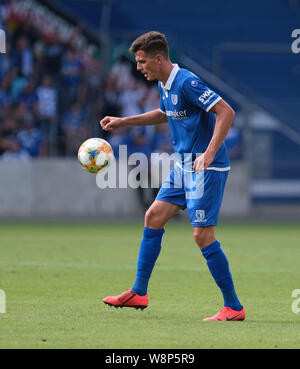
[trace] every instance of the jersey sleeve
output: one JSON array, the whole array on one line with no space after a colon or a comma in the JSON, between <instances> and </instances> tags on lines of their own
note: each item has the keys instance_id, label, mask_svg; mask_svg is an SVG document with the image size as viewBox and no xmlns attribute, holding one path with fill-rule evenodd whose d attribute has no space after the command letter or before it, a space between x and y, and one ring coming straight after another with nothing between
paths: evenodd
<instances>
[{"instance_id":1,"label":"jersey sleeve","mask_svg":"<svg viewBox=\"0 0 300 369\"><path fill-rule=\"evenodd\" d=\"M218 94L205 85L201 79L195 76L196 77L191 77L185 80L183 84L183 93L188 102L207 112L222 98Z\"/></svg>"}]
</instances>

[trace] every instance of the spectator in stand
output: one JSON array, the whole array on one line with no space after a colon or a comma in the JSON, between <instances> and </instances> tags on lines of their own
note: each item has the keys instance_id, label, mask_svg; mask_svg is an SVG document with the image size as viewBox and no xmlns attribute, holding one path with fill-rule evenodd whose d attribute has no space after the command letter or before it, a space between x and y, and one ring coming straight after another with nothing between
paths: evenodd
<instances>
[{"instance_id":1,"label":"spectator in stand","mask_svg":"<svg viewBox=\"0 0 300 369\"><path fill-rule=\"evenodd\" d=\"M85 94L79 94L79 100L82 105L86 105L88 109L87 110L89 125L89 133L93 136L97 136L101 135L101 127L93 123L95 117L101 116L102 106L102 98L99 99L99 91L103 92L103 82L101 74L101 66L100 61L95 57L90 57L87 63L86 61L84 68L85 72Z\"/></svg>"},{"instance_id":2,"label":"spectator in stand","mask_svg":"<svg viewBox=\"0 0 300 369\"><path fill-rule=\"evenodd\" d=\"M13 159L24 160L28 159L28 155L25 151L21 149L19 144L16 138L18 127L17 121L11 115L5 118L0 126L1 127L0 136L0 150L1 160L9 160Z\"/></svg>"},{"instance_id":3,"label":"spectator in stand","mask_svg":"<svg viewBox=\"0 0 300 369\"><path fill-rule=\"evenodd\" d=\"M98 99L97 110L96 112L97 116L107 116L105 115L117 116L120 114L121 108L119 102L119 92L116 87L116 82L114 78L108 77L105 82L104 88L100 92ZM102 136L107 139L111 134L104 131L102 131Z\"/></svg>"},{"instance_id":4,"label":"spectator in stand","mask_svg":"<svg viewBox=\"0 0 300 369\"><path fill-rule=\"evenodd\" d=\"M3 160L28 160L30 157L28 153L20 147L20 145L17 140L12 140L4 151L0 158Z\"/></svg>"},{"instance_id":5,"label":"spectator in stand","mask_svg":"<svg viewBox=\"0 0 300 369\"><path fill-rule=\"evenodd\" d=\"M64 133L65 141L65 152L67 156L72 156L76 155L77 151L87 134L85 115L83 110L78 102L75 102L71 107L65 114L63 120L62 128Z\"/></svg>"},{"instance_id":6,"label":"spectator in stand","mask_svg":"<svg viewBox=\"0 0 300 369\"><path fill-rule=\"evenodd\" d=\"M40 128L35 127L33 118L28 114L23 120L22 128L16 135L16 139L18 142L21 150L27 153L31 157L35 158L41 156L45 156L47 152L46 153L46 148Z\"/></svg>"},{"instance_id":7,"label":"spectator in stand","mask_svg":"<svg viewBox=\"0 0 300 369\"><path fill-rule=\"evenodd\" d=\"M11 114L17 122L18 130L22 127L23 121L25 119L28 117L33 118L33 114L29 111L26 104L22 102L18 102L13 105Z\"/></svg>"},{"instance_id":8,"label":"spectator in stand","mask_svg":"<svg viewBox=\"0 0 300 369\"><path fill-rule=\"evenodd\" d=\"M94 112L96 117L110 115L115 116L119 116L121 113L121 108L119 100L120 94L117 88L116 79L109 75L102 85L99 85L98 89L101 91L98 91L97 96ZM112 136L116 142L120 139L124 132L121 130L115 134L112 132L108 132L100 129L99 135L105 139L109 140Z\"/></svg>"},{"instance_id":9,"label":"spectator in stand","mask_svg":"<svg viewBox=\"0 0 300 369\"><path fill-rule=\"evenodd\" d=\"M4 118L0 124L0 129L1 145L3 145L4 141L7 140L15 140L16 138L16 134L18 130L18 126L17 121L13 116L14 115L10 114L5 117Z\"/></svg>"},{"instance_id":10,"label":"spectator in stand","mask_svg":"<svg viewBox=\"0 0 300 369\"><path fill-rule=\"evenodd\" d=\"M28 82L27 83L27 78L22 74L21 70L17 67L13 67L9 74L8 75L11 81L10 84L11 98L13 102L18 102L18 100Z\"/></svg>"},{"instance_id":11,"label":"spectator in stand","mask_svg":"<svg viewBox=\"0 0 300 369\"><path fill-rule=\"evenodd\" d=\"M38 99L36 88L34 80L29 80L23 91L20 96L18 100L20 102L25 104L29 112L33 113L36 111Z\"/></svg>"},{"instance_id":12,"label":"spectator in stand","mask_svg":"<svg viewBox=\"0 0 300 369\"><path fill-rule=\"evenodd\" d=\"M63 93L62 97L63 101L63 109L67 108L70 101L77 101L78 95L78 90L82 80L83 65L81 60L77 56L75 50L70 47L67 52L62 61L61 71L62 79L62 83Z\"/></svg>"},{"instance_id":13,"label":"spectator in stand","mask_svg":"<svg viewBox=\"0 0 300 369\"><path fill-rule=\"evenodd\" d=\"M43 53L43 60L44 64L43 67L45 73L51 75L56 85L57 84L61 69L61 65L64 52L64 46L60 40L59 35L57 29L51 37L46 40L45 43Z\"/></svg>"},{"instance_id":14,"label":"spectator in stand","mask_svg":"<svg viewBox=\"0 0 300 369\"><path fill-rule=\"evenodd\" d=\"M24 36L20 36L17 40L17 46L15 50L14 48L12 55L12 59L13 65L17 67L22 75L28 77L33 73L33 54L28 42L27 38Z\"/></svg>"},{"instance_id":15,"label":"spectator in stand","mask_svg":"<svg viewBox=\"0 0 300 369\"><path fill-rule=\"evenodd\" d=\"M0 53L0 79L4 78L9 72L9 71L12 67L13 66L11 58L11 44L9 40L7 38L6 41L6 46L5 44L6 49L6 53L4 54Z\"/></svg>"},{"instance_id":16,"label":"spectator in stand","mask_svg":"<svg viewBox=\"0 0 300 369\"><path fill-rule=\"evenodd\" d=\"M37 111L39 123L42 132L44 137L48 140L49 154L54 156L57 152L58 128L58 96L56 88L54 88L51 76L45 75L42 80L42 84L37 89Z\"/></svg>"},{"instance_id":17,"label":"spectator in stand","mask_svg":"<svg viewBox=\"0 0 300 369\"><path fill-rule=\"evenodd\" d=\"M127 88L131 85L133 77L131 72L132 64L129 59L124 56L121 56L119 60L114 64L110 72L110 76L116 83L116 87L118 91L123 90Z\"/></svg>"},{"instance_id":18,"label":"spectator in stand","mask_svg":"<svg viewBox=\"0 0 300 369\"><path fill-rule=\"evenodd\" d=\"M0 107L6 106L10 104L11 104L12 101L10 87L10 81L8 77L7 76L3 78L1 82L0 93Z\"/></svg>"},{"instance_id":19,"label":"spectator in stand","mask_svg":"<svg viewBox=\"0 0 300 369\"><path fill-rule=\"evenodd\" d=\"M96 93L98 94L99 90L101 87L102 79L101 75L102 71L101 60L98 58L91 56L89 56L89 58L85 57L86 60L84 65L85 71L85 79L88 86L88 91L92 90L93 94L94 92L96 98ZM84 59L83 55L87 55L86 50L83 51L82 59Z\"/></svg>"},{"instance_id":20,"label":"spectator in stand","mask_svg":"<svg viewBox=\"0 0 300 369\"><path fill-rule=\"evenodd\" d=\"M133 79L132 83L121 91L119 101L120 101L121 109L121 116L125 117L129 116L136 115L143 113L143 108L141 104L141 101L145 93L146 89L147 88L138 81Z\"/></svg>"},{"instance_id":21,"label":"spectator in stand","mask_svg":"<svg viewBox=\"0 0 300 369\"><path fill-rule=\"evenodd\" d=\"M129 138L128 131L127 127L121 127L117 129L112 131L108 139L113 149L114 155L117 160L119 160L119 146L122 145L127 145L128 147L129 142Z\"/></svg>"}]
</instances>

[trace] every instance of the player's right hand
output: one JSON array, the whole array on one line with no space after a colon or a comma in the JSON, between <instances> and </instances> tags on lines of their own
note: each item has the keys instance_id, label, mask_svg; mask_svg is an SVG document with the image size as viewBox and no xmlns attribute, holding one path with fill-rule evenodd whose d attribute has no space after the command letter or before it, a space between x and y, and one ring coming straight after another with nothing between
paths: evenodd
<instances>
[{"instance_id":1,"label":"player's right hand","mask_svg":"<svg viewBox=\"0 0 300 369\"><path fill-rule=\"evenodd\" d=\"M116 117L107 116L101 120L99 122L103 130L107 131L111 131L114 129L122 126L122 118Z\"/></svg>"}]
</instances>

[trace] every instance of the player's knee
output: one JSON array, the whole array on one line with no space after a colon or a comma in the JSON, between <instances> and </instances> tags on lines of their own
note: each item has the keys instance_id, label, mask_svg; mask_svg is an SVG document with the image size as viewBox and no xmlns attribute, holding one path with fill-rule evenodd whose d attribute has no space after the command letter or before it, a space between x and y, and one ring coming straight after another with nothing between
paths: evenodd
<instances>
[{"instance_id":1,"label":"player's knee","mask_svg":"<svg viewBox=\"0 0 300 369\"><path fill-rule=\"evenodd\" d=\"M201 228L194 230L194 235L193 233L194 239L197 245L201 248L203 244L204 240L204 233L202 228Z\"/></svg>"},{"instance_id":2,"label":"player's knee","mask_svg":"<svg viewBox=\"0 0 300 369\"><path fill-rule=\"evenodd\" d=\"M163 227L163 225L160 218L159 213L152 208L151 207L146 211L145 216L145 226L150 228L153 227L158 228Z\"/></svg>"},{"instance_id":3,"label":"player's knee","mask_svg":"<svg viewBox=\"0 0 300 369\"><path fill-rule=\"evenodd\" d=\"M155 214L155 212L150 208L146 211L145 216L145 222L147 222L154 218Z\"/></svg>"},{"instance_id":4,"label":"player's knee","mask_svg":"<svg viewBox=\"0 0 300 369\"><path fill-rule=\"evenodd\" d=\"M210 244L210 243L214 242L215 238L214 239L214 234L212 230L206 227L196 227L198 228L194 228L194 235L193 233L194 239L195 241L200 248L202 248Z\"/></svg>"}]
</instances>

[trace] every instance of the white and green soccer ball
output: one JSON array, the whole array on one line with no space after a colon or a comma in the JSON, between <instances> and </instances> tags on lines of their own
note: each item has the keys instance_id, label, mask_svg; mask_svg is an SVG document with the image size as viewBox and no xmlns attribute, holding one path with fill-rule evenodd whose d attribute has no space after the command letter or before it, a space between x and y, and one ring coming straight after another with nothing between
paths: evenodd
<instances>
[{"instance_id":1,"label":"white and green soccer ball","mask_svg":"<svg viewBox=\"0 0 300 369\"><path fill-rule=\"evenodd\" d=\"M108 142L101 138L90 138L83 143L80 147L78 151L78 159L82 167L91 173L106 172L108 168L114 160L114 156L112 147Z\"/></svg>"}]
</instances>

